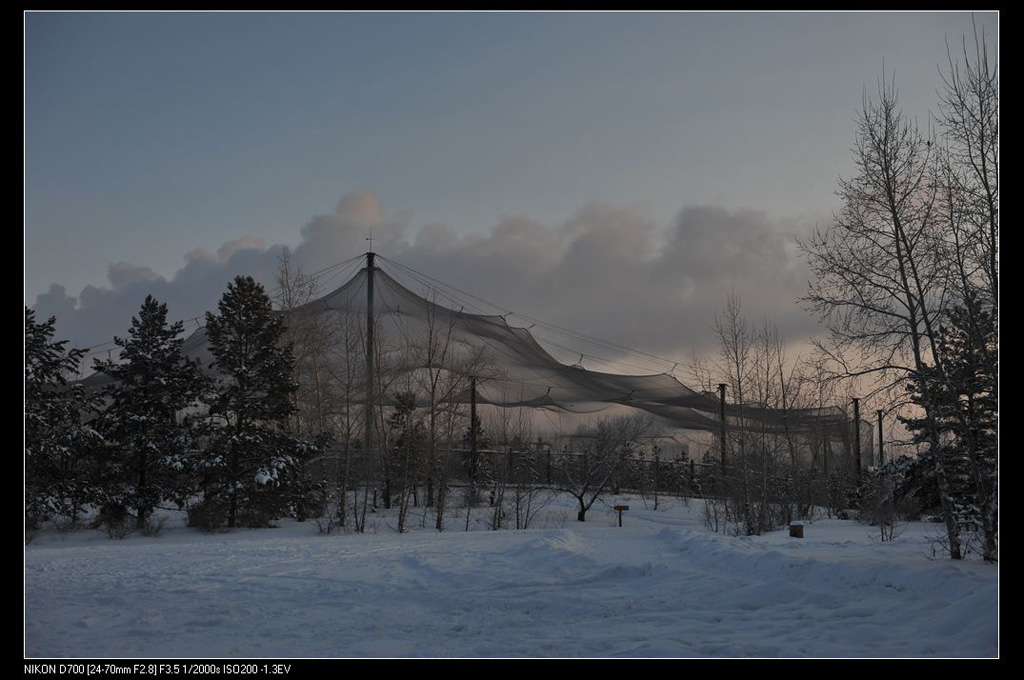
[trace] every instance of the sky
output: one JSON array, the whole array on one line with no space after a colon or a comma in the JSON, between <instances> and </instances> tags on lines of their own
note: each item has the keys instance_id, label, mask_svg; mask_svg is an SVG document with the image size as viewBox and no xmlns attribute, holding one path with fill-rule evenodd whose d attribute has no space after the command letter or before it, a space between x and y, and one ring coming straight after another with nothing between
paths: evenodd
<instances>
[{"instance_id":1,"label":"sky","mask_svg":"<svg viewBox=\"0 0 1024 680\"><path fill-rule=\"evenodd\" d=\"M855 172L851 157L857 111L884 72L895 77L904 111L925 126L936 104L947 39L955 46L971 29L970 13L207 13L29 12L24 15L24 167L25 302L41 317L58 316L58 334L88 348L122 335L148 292L169 304L171 318L189 319L213 308L231 277L249 273L270 286L282 246L293 249L296 263L309 273L365 252L371 229L376 252L509 309L675 360L711 350L711 322L732 290L751 319L772 318L792 342L822 331L798 303L809 276L794 239L826 224L837 208L836 181ZM993 44L999 27L994 12L973 15Z\"/></svg>"}]
</instances>

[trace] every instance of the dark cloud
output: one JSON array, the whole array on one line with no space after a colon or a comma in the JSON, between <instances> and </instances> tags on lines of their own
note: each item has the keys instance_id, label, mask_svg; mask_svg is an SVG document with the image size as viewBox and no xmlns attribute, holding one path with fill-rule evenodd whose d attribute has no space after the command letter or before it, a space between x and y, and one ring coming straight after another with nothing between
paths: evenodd
<instances>
[{"instance_id":1,"label":"dark cloud","mask_svg":"<svg viewBox=\"0 0 1024 680\"><path fill-rule=\"evenodd\" d=\"M339 203L334 213L314 217L301 229L302 241L294 250L295 261L311 274L368 249L367 237L372 235L375 251L386 253L404 250L404 222L386 219L376 196L368 190L361 190L346 195Z\"/></svg>"},{"instance_id":2,"label":"dark cloud","mask_svg":"<svg viewBox=\"0 0 1024 680\"><path fill-rule=\"evenodd\" d=\"M693 350L703 354L713 350L711 327L716 309L723 307L731 290L741 297L744 309L751 322L760 323L764 316L770 317L787 337L799 342L819 329L795 302L805 290L808 272L794 249L794 234L808 230L812 224L774 223L766 214L754 211L731 211L714 205L684 208L670 225L661 228L644 210L595 202L583 207L561 226L547 226L525 217L507 217L487 234L458 238L448 229L435 225L418 233L414 245L395 257L409 266L508 309L626 346L689 361Z\"/></svg>"},{"instance_id":3,"label":"dark cloud","mask_svg":"<svg viewBox=\"0 0 1024 680\"><path fill-rule=\"evenodd\" d=\"M113 289L119 289L140 281L152 282L160 279L160 277L148 267L140 267L124 262L108 265L108 279Z\"/></svg>"},{"instance_id":4,"label":"dark cloud","mask_svg":"<svg viewBox=\"0 0 1024 680\"><path fill-rule=\"evenodd\" d=\"M547 225L523 215L504 216L488 233L460 235L445 224L428 224L414 231L408 227L409 216L386 214L374 193L364 190L345 195L333 213L313 217L301 230L302 241L293 249L293 261L309 274L366 251L371 232L376 252L510 310L630 347L688 361L692 350L702 353L712 351L711 325L716 308L723 307L731 289L742 298L744 310L753 323L770 316L790 340L800 342L818 329L796 303L809 278L804 263L795 253L793 236L811 227L799 220L775 222L762 212L728 210L715 206L685 207L669 225L661 225L643 208L596 202L588 203L561 225ZM185 266L167 280L146 267L122 262L109 266L110 288L85 287L76 298L56 284L36 299L37 317L58 316L58 332L78 346L96 345L124 333L147 293L168 304L172 318L189 319L214 309L228 282L238 274L250 274L271 288L282 246L267 247L260 239L246 235L217 247L215 255L200 247L185 254Z\"/></svg>"},{"instance_id":5,"label":"dark cloud","mask_svg":"<svg viewBox=\"0 0 1024 680\"><path fill-rule=\"evenodd\" d=\"M34 307L37 314L37 321L54 316L60 320L64 320L74 315L77 307L77 298L68 295L64 287L57 284L51 284L48 292L38 295Z\"/></svg>"},{"instance_id":6,"label":"dark cloud","mask_svg":"<svg viewBox=\"0 0 1024 680\"><path fill-rule=\"evenodd\" d=\"M232 256L239 251L250 250L260 251L265 250L265 243L261 238L253 236L247 235L221 245L217 252L217 258L219 262L224 263L231 259Z\"/></svg>"}]
</instances>

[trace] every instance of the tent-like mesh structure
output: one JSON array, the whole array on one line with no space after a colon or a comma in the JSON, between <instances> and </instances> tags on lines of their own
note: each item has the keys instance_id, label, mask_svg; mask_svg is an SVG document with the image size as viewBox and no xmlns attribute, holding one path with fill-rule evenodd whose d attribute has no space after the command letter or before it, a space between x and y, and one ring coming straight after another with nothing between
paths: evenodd
<instances>
[{"instance_id":1,"label":"tent-like mesh structure","mask_svg":"<svg viewBox=\"0 0 1024 680\"><path fill-rule=\"evenodd\" d=\"M683 384L668 372L632 375L593 370L579 363L571 364L559 361L536 339L529 328L510 325L508 318L529 318L514 313L492 314L466 311L465 305L440 283L379 255L373 273L373 309L379 369L392 377L406 375L405 384L412 384L409 377L429 369L476 375L477 403L503 407L529 407L581 414L594 413L616 406L633 408L652 414L667 426L690 430L716 431L721 428L721 404L718 394L696 391ZM340 287L294 310L291 317L329 331L348 325L360 339L365 338L369 269L364 266ZM777 433L833 430L842 427L846 418L840 409L769 409L756 405L726 404L725 414L730 425ZM208 369L212 364L205 328L200 328L185 340L184 352ZM465 387L444 397L450 401L469 402L469 389ZM425 294L419 294L401 283L396 276L420 284ZM364 362L365 350L359 346L353 358ZM358 264L358 257L337 266Z\"/></svg>"}]
</instances>

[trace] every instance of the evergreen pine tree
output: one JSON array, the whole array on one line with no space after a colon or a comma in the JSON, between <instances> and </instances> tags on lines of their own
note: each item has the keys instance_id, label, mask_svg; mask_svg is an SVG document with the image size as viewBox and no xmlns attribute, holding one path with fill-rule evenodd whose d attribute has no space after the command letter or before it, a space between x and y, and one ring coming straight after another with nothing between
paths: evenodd
<instances>
[{"instance_id":1,"label":"evergreen pine tree","mask_svg":"<svg viewBox=\"0 0 1024 680\"><path fill-rule=\"evenodd\" d=\"M32 527L55 514L73 522L77 518L82 506L94 498L91 468L92 454L103 438L87 423L96 413L97 400L78 385L68 385L68 378L76 372L85 350L66 348L67 341L53 341L56 320L53 316L43 323L36 323L33 309L25 308L25 500L26 525Z\"/></svg>"},{"instance_id":2,"label":"evergreen pine tree","mask_svg":"<svg viewBox=\"0 0 1024 680\"><path fill-rule=\"evenodd\" d=\"M199 370L198 362L186 359L182 353L183 323L167 324L167 306L150 296L146 297L138 316L133 318L128 338L115 338L115 343L121 348L120 361L95 361L95 369L115 379L104 392L110 403L100 419L109 444L103 463L105 486L104 502L107 510L122 515L129 507L135 511L137 528L142 529L157 503L171 499L183 504L190 491L184 480L188 453L193 447L192 431L185 419L179 419L179 412L196 405L207 383Z\"/></svg>"},{"instance_id":3,"label":"evergreen pine tree","mask_svg":"<svg viewBox=\"0 0 1024 680\"><path fill-rule=\"evenodd\" d=\"M290 346L281 344L283 325L280 316L273 312L270 300L262 286L251 277L239 277L230 283L218 306L218 314L206 313L207 331L215 367L219 372L209 413L221 423L213 432L203 465L206 476L206 502L226 513L227 527L267 525L272 518L287 511L295 484L299 459L313 449L287 434L287 419L294 409L291 396L296 387L292 379L294 362Z\"/></svg>"},{"instance_id":4,"label":"evergreen pine tree","mask_svg":"<svg viewBox=\"0 0 1024 680\"><path fill-rule=\"evenodd\" d=\"M925 458L931 466L944 465L949 474L951 503L955 507L958 521L978 524L982 531L983 541L982 553L985 560L996 561L997 554L998 509L997 505L998 345L996 318L992 311L984 308L977 293L969 292L962 306L951 309L948 324L940 329L936 343L943 358L942 367L930 367L916 374L910 387L911 400L922 407L926 405L935 413L934 424L941 444L938 451L929 451ZM922 418L903 419L918 441L927 441L928 420Z\"/></svg>"}]
</instances>

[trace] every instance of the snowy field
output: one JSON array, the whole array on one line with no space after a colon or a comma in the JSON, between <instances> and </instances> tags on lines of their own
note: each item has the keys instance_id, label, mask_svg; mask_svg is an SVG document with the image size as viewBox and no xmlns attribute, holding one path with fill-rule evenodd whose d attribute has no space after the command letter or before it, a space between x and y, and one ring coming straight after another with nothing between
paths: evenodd
<instances>
[{"instance_id":1,"label":"snowy field","mask_svg":"<svg viewBox=\"0 0 1024 680\"><path fill-rule=\"evenodd\" d=\"M225 657L229 658L378 657L992 657L998 656L997 568L977 562L956 563L930 557L939 524L911 523L895 543L872 540L873 528L855 522L821 519L805 526L805 539L790 538L785 530L754 538L709 534L700 521L702 502L662 499L661 510L646 509L642 498L614 499L631 505L620 529L609 507L594 506L586 523L577 523L570 505L560 500L548 507L533 530L464 532L464 518L451 517L451 531L395 534L382 514L371 516L378 533L321 535L314 524L282 520L279 528L206 534L169 524L161 536L110 540L104 532L42 533L25 548L25 653L27 657Z\"/></svg>"}]
</instances>

